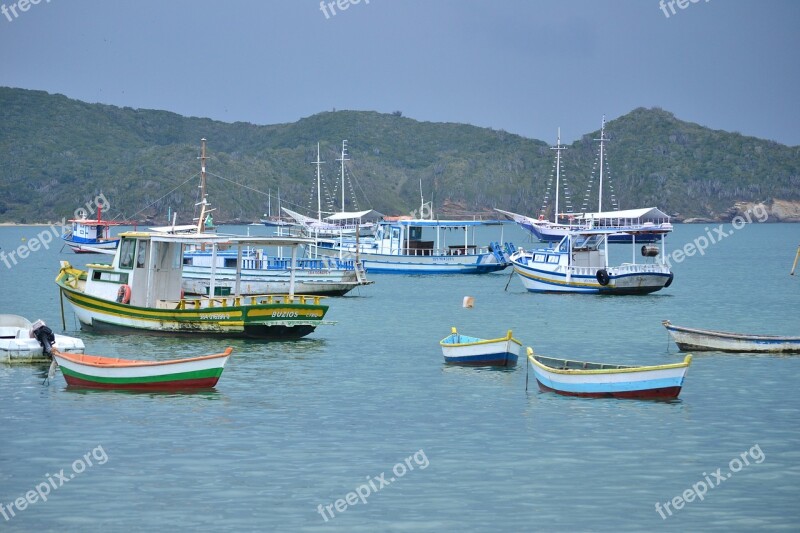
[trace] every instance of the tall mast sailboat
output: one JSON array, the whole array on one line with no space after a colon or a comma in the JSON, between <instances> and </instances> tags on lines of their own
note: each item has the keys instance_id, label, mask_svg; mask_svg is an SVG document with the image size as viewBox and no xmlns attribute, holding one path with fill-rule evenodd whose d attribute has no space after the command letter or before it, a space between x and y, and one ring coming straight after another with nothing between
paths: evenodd
<instances>
[{"instance_id":1,"label":"tall mast sailboat","mask_svg":"<svg viewBox=\"0 0 800 533\"><path fill-rule=\"evenodd\" d=\"M558 197L560 185L561 151L566 148L560 145L560 129L556 147L550 148L556 151L556 207L553 221L546 220L543 213L538 219L499 209L495 209L516 222L542 242L559 242L571 231L598 228L609 230L619 230L618 234L608 235L608 242L613 243L652 243L660 240L673 229L668 215L656 207L622 210L603 211L603 189L605 177L605 145L608 139L605 134L605 117L603 117L600 133L599 148L598 210L594 212L588 211L592 180L589 184L581 213L566 213L570 220L565 224L559 221ZM612 203L616 204L612 191Z\"/></svg>"}]
</instances>

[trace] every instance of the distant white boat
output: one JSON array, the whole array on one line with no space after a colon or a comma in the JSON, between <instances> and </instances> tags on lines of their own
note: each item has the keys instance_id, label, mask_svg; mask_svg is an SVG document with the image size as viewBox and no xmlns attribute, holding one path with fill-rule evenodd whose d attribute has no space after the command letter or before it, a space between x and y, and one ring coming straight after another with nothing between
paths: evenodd
<instances>
[{"instance_id":1,"label":"distant white boat","mask_svg":"<svg viewBox=\"0 0 800 533\"><path fill-rule=\"evenodd\" d=\"M505 248L496 241L480 247L474 243L474 230L478 227L490 225L503 226L498 222L451 220L427 220L399 217L395 220L384 220L379 223L374 236L356 239L352 237L319 239L310 248L311 256L342 257L351 257L357 254L367 273L440 274L479 274L503 270L510 265L508 257L509 249L507 244ZM434 233L433 240L423 240L424 229Z\"/></svg>"},{"instance_id":2,"label":"distant white boat","mask_svg":"<svg viewBox=\"0 0 800 533\"><path fill-rule=\"evenodd\" d=\"M331 296L342 296L358 286L373 284L356 260L341 260L337 258L296 258L294 272L294 291L301 294ZM247 250L241 257L241 266L239 274L239 289L241 295L275 294L289 293L292 280L291 258L268 256L261 250ZM212 251L193 250L184 252L184 263L182 277L182 287L186 294L208 295L210 288L212 257ZM235 290L237 270L237 254L223 251L216 254L215 282L217 290L231 293ZM287 247L293 242L304 242L288 238L280 238Z\"/></svg>"},{"instance_id":3,"label":"distant white boat","mask_svg":"<svg viewBox=\"0 0 800 533\"><path fill-rule=\"evenodd\" d=\"M88 219L84 216L80 218L69 220L71 227L62 237L66 245L76 253L101 253L115 250L119 244L119 238L110 236L110 227L124 225L124 222L111 221L102 219L102 207L98 204L97 219Z\"/></svg>"},{"instance_id":4,"label":"distant white boat","mask_svg":"<svg viewBox=\"0 0 800 533\"><path fill-rule=\"evenodd\" d=\"M307 216L286 208L281 210L294 220L294 225L302 227L304 235L311 237L334 237L355 235L357 231L361 236L372 235L377 223L384 215L374 210L346 211L345 206L345 181L346 172L344 163L349 160L347 150L347 140L342 140L341 156L338 160L341 164L339 189L341 193L340 210L327 216L323 216L322 203L323 191L321 165L325 162L320 159L320 144L317 145L317 159L313 164L317 166L315 183L317 194L317 206L316 217Z\"/></svg>"}]
</instances>

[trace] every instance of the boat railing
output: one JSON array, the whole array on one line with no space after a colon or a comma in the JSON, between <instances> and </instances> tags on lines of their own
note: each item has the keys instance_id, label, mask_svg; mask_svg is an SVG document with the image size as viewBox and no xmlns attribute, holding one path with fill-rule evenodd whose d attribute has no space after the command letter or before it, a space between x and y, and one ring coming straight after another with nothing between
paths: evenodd
<instances>
[{"instance_id":1,"label":"boat railing","mask_svg":"<svg viewBox=\"0 0 800 533\"><path fill-rule=\"evenodd\" d=\"M610 274L645 273L668 273L669 269L667 266L660 263L625 263L608 269Z\"/></svg>"},{"instance_id":2,"label":"boat railing","mask_svg":"<svg viewBox=\"0 0 800 533\"><path fill-rule=\"evenodd\" d=\"M619 275L637 273L668 273L669 269L664 265L658 263L650 264L641 264L625 263L621 265L607 268L609 275ZM585 276L594 277L602 267L568 266L560 265L557 270L558 272L567 273L573 276Z\"/></svg>"},{"instance_id":3,"label":"boat railing","mask_svg":"<svg viewBox=\"0 0 800 533\"><path fill-rule=\"evenodd\" d=\"M354 260L331 258L298 258L296 261L296 269L301 270L353 270L355 267ZM248 258L242 260L242 270L288 270L291 265L291 259L285 258L268 258L264 259Z\"/></svg>"},{"instance_id":4,"label":"boat railing","mask_svg":"<svg viewBox=\"0 0 800 533\"><path fill-rule=\"evenodd\" d=\"M399 255L412 256L465 256L482 255L490 252L488 247L478 247L475 245L453 245L446 248L401 248Z\"/></svg>"},{"instance_id":5,"label":"boat railing","mask_svg":"<svg viewBox=\"0 0 800 533\"><path fill-rule=\"evenodd\" d=\"M284 294L282 295L263 295L241 296L225 296L205 297L188 299L184 298L178 301L177 308L181 310L188 309L197 309L220 308L256 305L273 304L299 304L304 305L308 304L319 305L321 300L325 296L307 295L292 295Z\"/></svg>"}]
</instances>

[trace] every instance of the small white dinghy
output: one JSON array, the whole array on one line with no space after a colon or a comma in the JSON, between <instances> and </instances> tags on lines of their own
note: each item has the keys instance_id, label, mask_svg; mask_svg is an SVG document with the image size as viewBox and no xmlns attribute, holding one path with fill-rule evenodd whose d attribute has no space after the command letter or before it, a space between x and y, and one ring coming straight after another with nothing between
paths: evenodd
<instances>
[{"instance_id":1,"label":"small white dinghy","mask_svg":"<svg viewBox=\"0 0 800 533\"><path fill-rule=\"evenodd\" d=\"M85 348L82 339L52 333L42 320L37 320L34 324L22 316L7 314L0 314L0 361L10 363L49 362L51 358L50 351L51 346L44 350L39 338L50 345L55 346L62 352L77 353L83 353Z\"/></svg>"}]
</instances>

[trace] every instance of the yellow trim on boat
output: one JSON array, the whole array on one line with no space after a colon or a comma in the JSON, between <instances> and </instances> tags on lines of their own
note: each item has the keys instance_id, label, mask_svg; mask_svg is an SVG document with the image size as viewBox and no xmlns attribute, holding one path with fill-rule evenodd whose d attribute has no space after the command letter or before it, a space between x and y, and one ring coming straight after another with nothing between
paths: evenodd
<instances>
[{"instance_id":1,"label":"yellow trim on boat","mask_svg":"<svg viewBox=\"0 0 800 533\"><path fill-rule=\"evenodd\" d=\"M512 330L508 330L506 336L501 338L490 339L464 343L444 343L450 336L446 337L440 341L440 346L447 347L460 347L481 345L507 341L511 341L521 346L522 342L512 336ZM451 335L458 335L457 328L452 326L451 331Z\"/></svg>"},{"instance_id":2,"label":"yellow trim on boat","mask_svg":"<svg viewBox=\"0 0 800 533\"><path fill-rule=\"evenodd\" d=\"M515 268L516 272L524 277L537 281L548 282L546 283L553 284L563 286L575 286L579 287L600 288L604 287L597 283L582 283L571 281L567 282L554 279L536 276L523 271L519 270Z\"/></svg>"},{"instance_id":3,"label":"yellow trim on boat","mask_svg":"<svg viewBox=\"0 0 800 533\"><path fill-rule=\"evenodd\" d=\"M692 358L691 354L686 355L683 362L662 365L646 366L632 366L627 368L591 369L560 369L548 366L535 359L533 349L529 346L527 349L527 356L530 362L548 372L567 375L584 374L594 375L601 374L632 373L683 368L687 367L691 364ZM583 363L585 361L563 360L578 363ZM603 363L588 363L600 365Z\"/></svg>"},{"instance_id":4,"label":"yellow trim on boat","mask_svg":"<svg viewBox=\"0 0 800 533\"><path fill-rule=\"evenodd\" d=\"M242 311L237 311L230 308L207 308L201 311L189 312L185 310L173 309L167 309L149 310L145 308L137 307L133 309L128 313L121 313L114 310L119 309L131 309L127 305L109 301L83 294L73 290L69 290L67 296L70 301L83 308L105 313L116 316L131 318L137 318L130 316L133 314L146 315L138 318L145 319L149 319L150 317L183 318L198 318L210 314L219 314L222 312L229 314L231 318L238 317L242 317ZM87 307L90 303L102 308ZM165 315L174 315L175 311L180 311L177 317ZM231 323L226 321L225 326ZM210 324L214 321L208 321Z\"/></svg>"}]
</instances>

